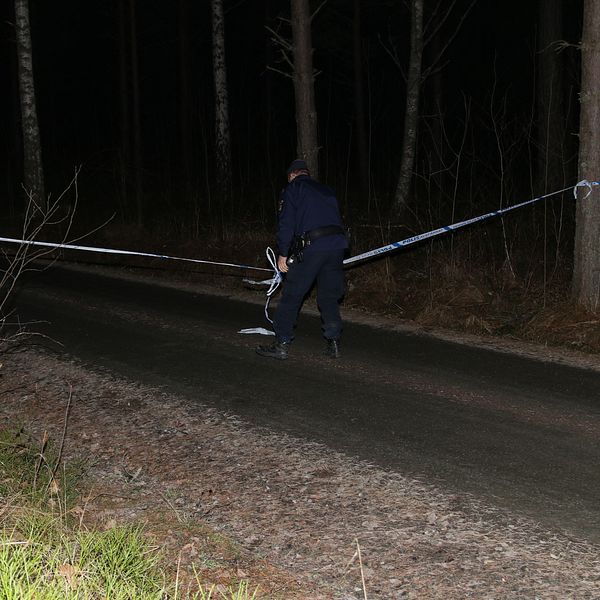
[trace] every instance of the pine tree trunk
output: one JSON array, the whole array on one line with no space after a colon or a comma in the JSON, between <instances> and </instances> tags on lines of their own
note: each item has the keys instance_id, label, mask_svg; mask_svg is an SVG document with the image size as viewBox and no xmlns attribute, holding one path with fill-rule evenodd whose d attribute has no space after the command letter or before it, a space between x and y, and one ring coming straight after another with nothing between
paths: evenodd
<instances>
[{"instance_id":1,"label":"pine tree trunk","mask_svg":"<svg viewBox=\"0 0 600 600\"><path fill-rule=\"evenodd\" d=\"M44 181L40 134L37 115L33 67L33 58L28 0L15 0L16 40L17 44L18 72L23 143L24 188L38 202L43 202L45 198Z\"/></svg>"},{"instance_id":2,"label":"pine tree trunk","mask_svg":"<svg viewBox=\"0 0 600 600\"><path fill-rule=\"evenodd\" d=\"M413 0L411 6L411 41L407 85L407 96L405 114L401 164L397 187L395 193L391 216L393 220L399 220L403 218L405 212L412 181L416 151L420 93L422 72L423 38L423 20L424 0Z\"/></svg>"},{"instance_id":3,"label":"pine tree trunk","mask_svg":"<svg viewBox=\"0 0 600 600\"><path fill-rule=\"evenodd\" d=\"M291 14L293 57L294 69L293 78L295 94L297 133L297 156L305 160L313 177L318 179L318 155L317 114L315 105L313 63L312 59L311 20L309 0L291 0Z\"/></svg>"},{"instance_id":4,"label":"pine tree trunk","mask_svg":"<svg viewBox=\"0 0 600 600\"><path fill-rule=\"evenodd\" d=\"M563 146L565 127L565 120L563 96L563 54L556 51L554 44L562 38L562 0L538 0L538 70L536 83L537 127L537 147L536 176L538 193L544 193L563 185Z\"/></svg>"},{"instance_id":5,"label":"pine tree trunk","mask_svg":"<svg viewBox=\"0 0 600 600\"><path fill-rule=\"evenodd\" d=\"M225 47L225 28L223 4L223 0L211 0L212 14L212 24L213 68L215 92L215 133L216 155L217 184L222 206L222 213L230 201L231 179L231 156L229 118L227 77Z\"/></svg>"},{"instance_id":6,"label":"pine tree trunk","mask_svg":"<svg viewBox=\"0 0 600 600\"><path fill-rule=\"evenodd\" d=\"M585 0L581 52L582 67L580 100L581 104L580 122L579 179L595 180L600 172L600 100L600 89L597 84L597 76L600 71L600 0ZM576 211L576 228L573 285L572 289L574 298L581 305L595 312L600 309L600 211L599 194L597 188L586 199L580 187Z\"/></svg>"}]
</instances>

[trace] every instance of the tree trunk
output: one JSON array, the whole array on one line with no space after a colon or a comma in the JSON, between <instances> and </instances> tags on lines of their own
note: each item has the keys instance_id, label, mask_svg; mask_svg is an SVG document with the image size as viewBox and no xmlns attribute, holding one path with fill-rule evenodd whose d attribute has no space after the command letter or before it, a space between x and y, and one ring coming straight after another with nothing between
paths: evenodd
<instances>
[{"instance_id":1,"label":"tree trunk","mask_svg":"<svg viewBox=\"0 0 600 600\"><path fill-rule=\"evenodd\" d=\"M212 25L213 69L215 92L215 133L216 155L217 187L221 197L222 211L229 202L231 194L231 155L227 79L225 47L225 30L223 0L211 0L212 14Z\"/></svg>"},{"instance_id":2,"label":"tree trunk","mask_svg":"<svg viewBox=\"0 0 600 600\"><path fill-rule=\"evenodd\" d=\"M554 44L562 38L562 0L538 0L538 64L536 85L537 125L537 145L536 178L539 194L563 186L563 147L565 127L565 120L563 96L563 54L556 51Z\"/></svg>"},{"instance_id":3,"label":"tree trunk","mask_svg":"<svg viewBox=\"0 0 600 600\"><path fill-rule=\"evenodd\" d=\"M33 58L28 0L15 0L15 13L19 87L21 111L21 121L23 141L23 154L24 186L28 194L38 202L45 202L44 180L40 134L37 115L33 67Z\"/></svg>"},{"instance_id":4,"label":"tree trunk","mask_svg":"<svg viewBox=\"0 0 600 600\"><path fill-rule=\"evenodd\" d=\"M369 187L369 165L368 158L369 156L366 129L364 94L363 60L361 27L361 19L360 4L361 0L354 0L353 31L354 88L354 97L356 132L357 169L360 195L362 200L368 203Z\"/></svg>"},{"instance_id":5,"label":"tree trunk","mask_svg":"<svg viewBox=\"0 0 600 600\"><path fill-rule=\"evenodd\" d=\"M579 142L579 179L595 180L600 172L600 100L600 89L597 84L597 75L600 71L600 0L585 0L584 9L581 54L582 67L580 100L581 104ZM572 288L574 299L583 306L595 312L600 308L600 207L597 189L585 198L581 187L576 210L576 228L573 284Z\"/></svg>"},{"instance_id":6,"label":"tree trunk","mask_svg":"<svg viewBox=\"0 0 600 600\"><path fill-rule=\"evenodd\" d=\"M291 15L292 37L294 71L293 76L296 110L297 136L297 156L305 160L313 177L318 179L318 156L317 115L315 103L311 32L311 18L309 0L291 0Z\"/></svg>"},{"instance_id":7,"label":"tree trunk","mask_svg":"<svg viewBox=\"0 0 600 600\"><path fill-rule=\"evenodd\" d=\"M413 0L411 14L411 44L408 70L407 91L401 164L399 177L394 199L391 216L395 220L403 219L410 191L413 173L416 150L420 92L422 73L423 35L423 20L424 0Z\"/></svg>"}]
</instances>

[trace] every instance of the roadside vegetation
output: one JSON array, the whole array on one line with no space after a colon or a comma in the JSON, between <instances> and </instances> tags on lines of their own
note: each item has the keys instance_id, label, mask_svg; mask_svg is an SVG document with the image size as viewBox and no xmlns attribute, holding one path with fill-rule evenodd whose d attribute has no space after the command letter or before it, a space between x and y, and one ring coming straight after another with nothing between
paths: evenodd
<instances>
[{"instance_id":1,"label":"roadside vegetation","mask_svg":"<svg viewBox=\"0 0 600 600\"><path fill-rule=\"evenodd\" d=\"M171 564L170 559L146 533L141 523L111 523L109 527L88 525L80 491L82 469L75 466L70 468L61 463L60 448L54 448L45 434L41 441L31 440L23 429L0 432L0 495L2 502L0 513L0 597L9 600L101 599L120 600L248 600L258 597L258 589L245 580L232 581L228 584L204 585L195 569L195 576L186 582L180 576L178 565ZM205 567L211 557L198 557Z\"/></svg>"}]
</instances>

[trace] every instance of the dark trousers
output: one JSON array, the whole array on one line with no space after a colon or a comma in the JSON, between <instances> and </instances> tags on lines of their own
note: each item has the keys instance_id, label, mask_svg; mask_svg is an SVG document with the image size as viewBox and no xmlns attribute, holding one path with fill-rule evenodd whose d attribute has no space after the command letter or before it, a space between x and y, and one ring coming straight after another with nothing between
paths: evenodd
<instances>
[{"instance_id":1,"label":"dark trousers","mask_svg":"<svg viewBox=\"0 0 600 600\"><path fill-rule=\"evenodd\" d=\"M279 341L291 341L294 336L293 332L299 311L305 297L315 282L317 286L317 301L320 312L324 337L328 339L337 339L341 336L342 325L339 304L344 294L344 283L343 262L344 250L321 251L305 252L304 260L291 266L289 271L285 276L281 298L274 317L274 331Z\"/></svg>"}]
</instances>

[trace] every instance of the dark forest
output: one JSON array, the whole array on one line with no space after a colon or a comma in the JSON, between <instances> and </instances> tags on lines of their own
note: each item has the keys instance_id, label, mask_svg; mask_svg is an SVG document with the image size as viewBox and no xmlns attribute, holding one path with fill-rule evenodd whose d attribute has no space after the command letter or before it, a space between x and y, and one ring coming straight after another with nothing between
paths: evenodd
<instances>
[{"instance_id":1,"label":"dark forest","mask_svg":"<svg viewBox=\"0 0 600 600\"><path fill-rule=\"evenodd\" d=\"M281 49L290 38L290 3L284 0L226 0L224 4L227 80L231 149L230 188L224 193L215 162L215 103L210 2L73 2L48 3L31 0L30 9L35 81L46 194L59 195L79 167L76 229L84 232L110 220L96 235L120 247L188 244L198 259L214 253L220 239L223 257L264 262L260 248L271 242L286 165L297 155L296 114L290 64ZM403 153L413 2L378 0L329 0L311 3L315 102L318 121L318 178L336 189L343 215L352 235L352 254L573 185L577 182L583 0L526 2L485 0L425 1L416 144L408 196L400 211L394 199ZM477 287L505 296L507 273L523 298L537 289L544 305L553 297L568 298L573 262L575 231L575 204L572 191L512 214L376 262L349 276L353 291L360 281L365 293L405 316L416 316L415 299L404 292L421 279L428 281L420 293L431 300L436 283L452 280L464 290L478 276ZM24 209L22 146L13 6L5 2L2 17L2 180L4 184L5 230L18 228ZM384 291L372 295L372 284ZM202 241L213 240L210 251Z\"/></svg>"}]
</instances>

